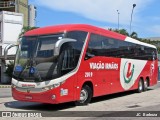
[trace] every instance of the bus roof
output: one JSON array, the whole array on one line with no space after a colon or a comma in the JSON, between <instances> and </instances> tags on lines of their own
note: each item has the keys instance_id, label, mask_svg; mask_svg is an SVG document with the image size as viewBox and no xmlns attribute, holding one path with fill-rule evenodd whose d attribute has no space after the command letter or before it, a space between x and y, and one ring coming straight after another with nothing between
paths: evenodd
<instances>
[{"instance_id":1,"label":"bus roof","mask_svg":"<svg viewBox=\"0 0 160 120\"><path fill-rule=\"evenodd\" d=\"M152 45L145 43L139 41L134 39L118 33L110 31L106 29L101 28L90 25L84 24L67 24L63 25L59 25L53 26L44 27L32 30L25 33L24 36L35 36L44 35L58 33L62 33L66 31L71 31L75 30L84 31L96 33L107 36L112 38L121 40L130 42L139 44L150 47L157 48L153 45Z\"/></svg>"},{"instance_id":2,"label":"bus roof","mask_svg":"<svg viewBox=\"0 0 160 120\"><path fill-rule=\"evenodd\" d=\"M127 37L125 36L111 31L101 28L90 25L84 24L67 24L65 25L60 25L52 26L44 27L36 29L26 32L24 36L29 36L44 35L57 33L61 33L66 31L79 30L90 32L95 32L93 33L97 32L102 34L106 34L108 37L115 38L122 40L123 40Z\"/></svg>"}]
</instances>

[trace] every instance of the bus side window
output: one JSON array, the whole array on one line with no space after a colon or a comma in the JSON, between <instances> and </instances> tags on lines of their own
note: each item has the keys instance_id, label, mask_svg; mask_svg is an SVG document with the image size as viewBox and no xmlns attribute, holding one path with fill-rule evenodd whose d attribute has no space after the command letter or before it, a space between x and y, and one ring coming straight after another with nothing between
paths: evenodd
<instances>
[{"instance_id":1,"label":"bus side window","mask_svg":"<svg viewBox=\"0 0 160 120\"><path fill-rule=\"evenodd\" d=\"M95 34L91 34L90 39L86 53L85 58L85 60L89 59L95 56L99 56L99 51L100 51L102 47L102 43L99 39L99 35Z\"/></svg>"},{"instance_id":2,"label":"bus side window","mask_svg":"<svg viewBox=\"0 0 160 120\"><path fill-rule=\"evenodd\" d=\"M153 49L152 54L153 60L156 60L157 58L157 56L154 50Z\"/></svg>"}]
</instances>

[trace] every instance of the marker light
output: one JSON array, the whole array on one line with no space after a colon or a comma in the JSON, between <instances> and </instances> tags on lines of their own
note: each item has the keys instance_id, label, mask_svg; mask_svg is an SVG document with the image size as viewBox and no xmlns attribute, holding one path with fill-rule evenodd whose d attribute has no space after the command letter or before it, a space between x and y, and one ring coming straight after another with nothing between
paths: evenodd
<instances>
[{"instance_id":1,"label":"marker light","mask_svg":"<svg viewBox=\"0 0 160 120\"><path fill-rule=\"evenodd\" d=\"M56 95L52 95L52 100L56 99Z\"/></svg>"}]
</instances>

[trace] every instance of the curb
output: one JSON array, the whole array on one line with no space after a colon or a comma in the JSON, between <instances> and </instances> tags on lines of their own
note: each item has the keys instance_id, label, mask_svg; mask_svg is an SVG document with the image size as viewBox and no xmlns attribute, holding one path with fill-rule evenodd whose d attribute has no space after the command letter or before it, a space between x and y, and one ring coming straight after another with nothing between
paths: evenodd
<instances>
[{"instance_id":1,"label":"curb","mask_svg":"<svg viewBox=\"0 0 160 120\"><path fill-rule=\"evenodd\" d=\"M11 85L0 85L0 88L11 88Z\"/></svg>"}]
</instances>

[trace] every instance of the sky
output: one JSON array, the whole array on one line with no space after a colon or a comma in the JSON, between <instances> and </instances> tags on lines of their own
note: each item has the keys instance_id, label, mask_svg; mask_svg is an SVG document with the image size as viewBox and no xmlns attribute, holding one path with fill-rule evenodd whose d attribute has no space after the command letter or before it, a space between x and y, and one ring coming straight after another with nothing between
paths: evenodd
<instances>
[{"instance_id":1,"label":"sky","mask_svg":"<svg viewBox=\"0 0 160 120\"><path fill-rule=\"evenodd\" d=\"M130 31L130 27L131 15L133 7L133 4L137 4L133 11L131 28L131 32L135 31L136 32L138 33L138 37L142 38L155 37L160 37L160 0L29 0L29 4L33 4L37 7L37 11L36 26L40 27L56 25L63 24L74 24L78 23L83 24L88 24L104 28L111 28L115 29L118 28L118 16L117 9L119 12L119 28L122 29L126 29L129 33Z\"/></svg>"}]
</instances>

